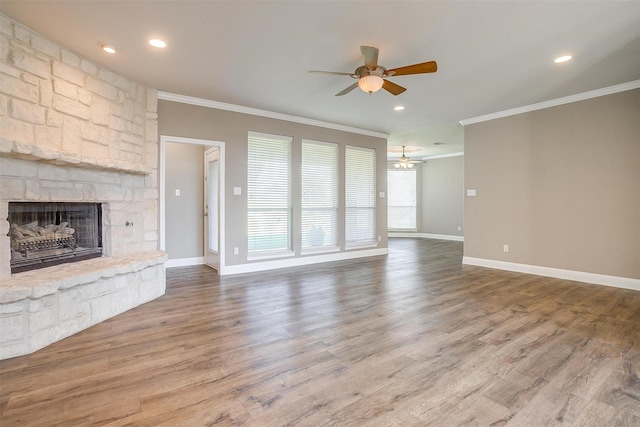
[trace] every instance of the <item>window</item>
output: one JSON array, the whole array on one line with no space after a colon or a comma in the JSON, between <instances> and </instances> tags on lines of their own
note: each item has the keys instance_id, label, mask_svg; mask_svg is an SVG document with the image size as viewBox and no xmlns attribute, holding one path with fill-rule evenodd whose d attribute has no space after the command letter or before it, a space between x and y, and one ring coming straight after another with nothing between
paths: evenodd
<instances>
[{"instance_id":1,"label":"window","mask_svg":"<svg viewBox=\"0 0 640 427\"><path fill-rule=\"evenodd\" d=\"M291 251L291 245L291 138L287 137L249 132L248 145L248 160L247 201L248 213L248 254L258 254L266 252L277 253Z\"/></svg>"},{"instance_id":2,"label":"window","mask_svg":"<svg viewBox=\"0 0 640 427\"><path fill-rule=\"evenodd\" d=\"M416 230L417 226L416 215L416 178L417 176L415 168L410 170L388 170L388 228L400 230Z\"/></svg>"},{"instance_id":3,"label":"window","mask_svg":"<svg viewBox=\"0 0 640 427\"><path fill-rule=\"evenodd\" d=\"M338 182L338 144L302 140L301 173L302 177L301 188L302 192L301 207L301 217L302 249L333 248L337 247Z\"/></svg>"},{"instance_id":4,"label":"window","mask_svg":"<svg viewBox=\"0 0 640 427\"><path fill-rule=\"evenodd\" d=\"M346 247L353 246L376 244L375 229L376 200L375 195L375 180L376 176L375 169L375 150L351 146L347 146L345 152L345 243Z\"/></svg>"}]
</instances>

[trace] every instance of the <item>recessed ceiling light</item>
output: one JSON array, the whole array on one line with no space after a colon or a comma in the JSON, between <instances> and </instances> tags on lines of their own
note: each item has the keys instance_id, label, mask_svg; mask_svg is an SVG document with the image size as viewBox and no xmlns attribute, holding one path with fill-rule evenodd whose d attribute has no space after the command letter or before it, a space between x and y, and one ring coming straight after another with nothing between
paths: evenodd
<instances>
[{"instance_id":1,"label":"recessed ceiling light","mask_svg":"<svg viewBox=\"0 0 640 427\"><path fill-rule=\"evenodd\" d=\"M149 39L149 44L154 47L158 48L162 48L166 47L166 43L163 41L159 39L151 39L150 41Z\"/></svg>"},{"instance_id":2,"label":"recessed ceiling light","mask_svg":"<svg viewBox=\"0 0 640 427\"><path fill-rule=\"evenodd\" d=\"M405 109L405 107L403 106L398 106L394 107L395 112L396 111L400 111Z\"/></svg>"},{"instance_id":3,"label":"recessed ceiling light","mask_svg":"<svg viewBox=\"0 0 640 427\"><path fill-rule=\"evenodd\" d=\"M117 52L117 48L111 45L105 44L101 44L100 46L103 51L110 54L114 54Z\"/></svg>"},{"instance_id":4,"label":"recessed ceiling light","mask_svg":"<svg viewBox=\"0 0 640 427\"><path fill-rule=\"evenodd\" d=\"M558 58L554 59L554 63L563 63L568 61L572 59L572 56L570 55L563 55L565 56L556 57Z\"/></svg>"}]
</instances>

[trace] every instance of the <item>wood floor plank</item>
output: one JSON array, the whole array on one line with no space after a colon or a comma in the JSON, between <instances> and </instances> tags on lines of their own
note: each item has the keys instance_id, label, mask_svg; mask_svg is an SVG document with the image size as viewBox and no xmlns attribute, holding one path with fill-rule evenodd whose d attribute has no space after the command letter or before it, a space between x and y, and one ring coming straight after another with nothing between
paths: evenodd
<instances>
[{"instance_id":1,"label":"wood floor plank","mask_svg":"<svg viewBox=\"0 0 640 427\"><path fill-rule=\"evenodd\" d=\"M640 292L465 265L461 263L463 243L425 239L390 239L389 255L349 261L223 277L205 266L168 268L166 295L24 357L0 361L0 425L5 426L200 426L204 425L287 426L640 426Z\"/></svg>"}]
</instances>

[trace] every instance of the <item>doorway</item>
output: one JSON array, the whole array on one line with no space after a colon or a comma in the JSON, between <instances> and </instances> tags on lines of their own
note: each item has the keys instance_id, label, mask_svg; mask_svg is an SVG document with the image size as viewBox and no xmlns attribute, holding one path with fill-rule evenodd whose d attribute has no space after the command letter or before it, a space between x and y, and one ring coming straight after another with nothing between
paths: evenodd
<instances>
[{"instance_id":1,"label":"doorway","mask_svg":"<svg viewBox=\"0 0 640 427\"><path fill-rule=\"evenodd\" d=\"M225 199L224 183L225 153L225 142L208 140L160 135L159 191L159 247L170 255L165 267L175 267L206 264L214 268L222 275L225 269L225 217L224 213ZM192 176L195 169L200 170L199 184L198 201L188 202L184 186L179 190L167 187L167 173L175 159L167 158L168 146L174 147L171 153L175 152L175 147L183 145L190 151L197 146L201 147L200 153L194 160L193 166L184 166L179 170L186 176ZM168 209L177 203L182 219L167 223ZM196 242L196 247L189 254L175 250L182 245L185 238L190 242L189 248ZM186 233L180 233L176 244L175 227L189 227ZM187 216L192 214L193 220L186 220Z\"/></svg>"}]
</instances>

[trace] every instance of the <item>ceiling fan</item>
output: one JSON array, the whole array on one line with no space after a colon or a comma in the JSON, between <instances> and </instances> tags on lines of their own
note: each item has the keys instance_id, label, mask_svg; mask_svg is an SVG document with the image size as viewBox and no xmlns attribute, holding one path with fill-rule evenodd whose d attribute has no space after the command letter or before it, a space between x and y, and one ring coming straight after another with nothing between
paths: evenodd
<instances>
[{"instance_id":1,"label":"ceiling fan","mask_svg":"<svg viewBox=\"0 0 640 427\"><path fill-rule=\"evenodd\" d=\"M407 66L390 69L378 65L378 57L379 49L374 47L366 46L360 46L360 49L364 65L359 67L352 73L323 71L312 70L308 73L319 74L345 75L359 80L335 95L340 96L347 94L357 87L370 94L377 91L381 88L386 90L395 96L400 94L407 89L386 79L393 76L429 73L437 72L437 63L434 61L430 61Z\"/></svg>"},{"instance_id":2,"label":"ceiling fan","mask_svg":"<svg viewBox=\"0 0 640 427\"><path fill-rule=\"evenodd\" d=\"M405 147L403 144L402 149L402 156L394 163L394 167L397 169L412 169L414 166L414 164L419 164L424 162L422 161L414 161L410 160L410 158L405 155Z\"/></svg>"}]
</instances>

